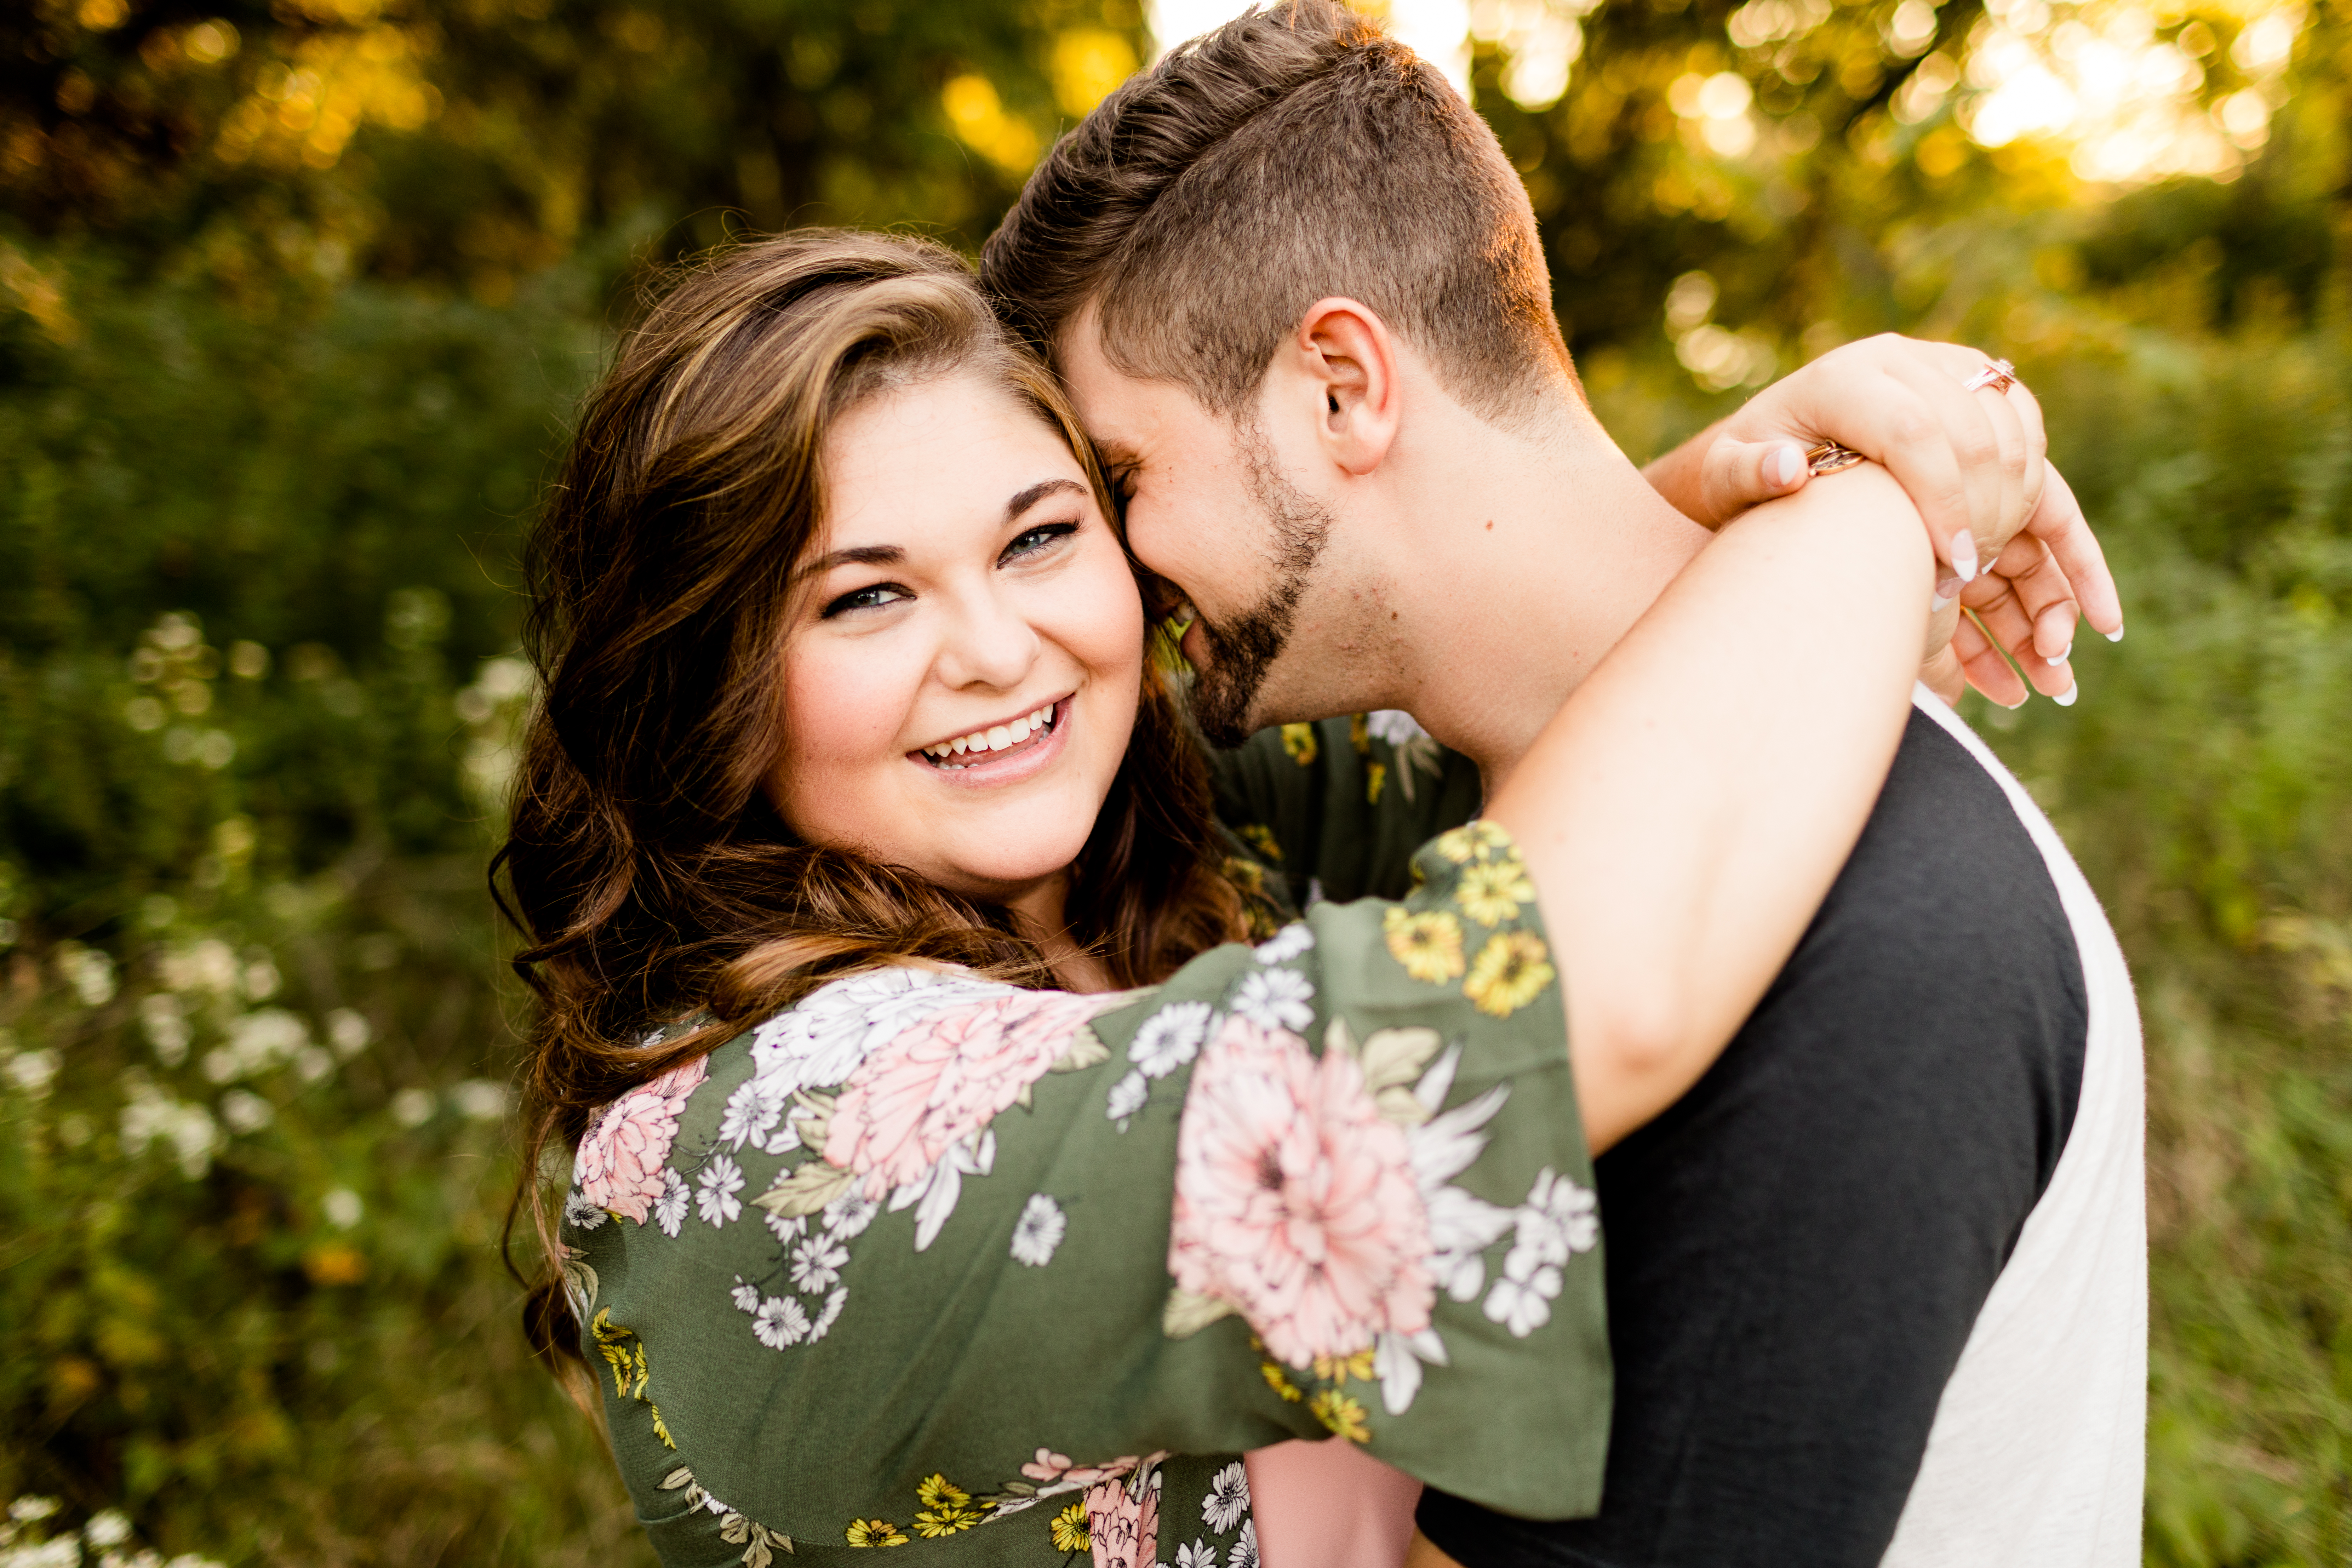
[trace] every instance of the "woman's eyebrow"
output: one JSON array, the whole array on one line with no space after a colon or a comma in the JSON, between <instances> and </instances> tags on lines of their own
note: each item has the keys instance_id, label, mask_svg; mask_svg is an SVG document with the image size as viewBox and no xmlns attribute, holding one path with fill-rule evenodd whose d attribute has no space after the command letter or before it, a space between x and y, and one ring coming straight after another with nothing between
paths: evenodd
<instances>
[{"instance_id":1,"label":"woman's eyebrow","mask_svg":"<svg viewBox=\"0 0 2352 1568\"><path fill-rule=\"evenodd\" d=\"M1064 492L1085 493L1087 488L1076 480L1066 478L1055 478L1034 484L1015 494L1006 504L1004 518L1008 524L1017 520L1040 500L1050 495Z\"/></svg>"},{"instance_id":2,"label":"woman's eyebrow","mask_svg":"<svg viewBox=\"0 0 2352 1568\"><path fill-rule=\"evenodd\" d=\"M891 545L868 545L835 551L807 563L793 575L806 577L820 575L839 566L853 564L877 565L895 565L905 561L906 553L901 547Z\"/></svg>"}]
</instances>

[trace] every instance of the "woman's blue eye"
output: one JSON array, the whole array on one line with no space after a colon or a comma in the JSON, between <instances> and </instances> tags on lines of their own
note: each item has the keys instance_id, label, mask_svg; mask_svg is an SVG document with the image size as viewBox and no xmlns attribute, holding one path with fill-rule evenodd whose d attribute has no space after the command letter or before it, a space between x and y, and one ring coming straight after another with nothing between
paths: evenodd
<instances>
[{"instance_id":1,"label":"woman's blue eye","mask_svg":"<svg viewBox=\"0 0 2352 1568\"><path fill-rule=\"evenodd\" d=\"M884 584L862 588L845 595L828 604L821 613L821 618L829 619L845 612L879 606L910 595L896 585Z\"/></svg>"},{"instance_id":2,"label":"woman's blue eye","mask_svg":"<svg viewBox=\"0 0 2352 1568\"><path fill-rule=\"evenodd\" d=\"M1076 533L1079 525L1076 522L1059 522L1027 530L1012 541L1003 552L1003 559L1010 559L1045 548L1055 540Z\"/></svg>"}]
</instances>

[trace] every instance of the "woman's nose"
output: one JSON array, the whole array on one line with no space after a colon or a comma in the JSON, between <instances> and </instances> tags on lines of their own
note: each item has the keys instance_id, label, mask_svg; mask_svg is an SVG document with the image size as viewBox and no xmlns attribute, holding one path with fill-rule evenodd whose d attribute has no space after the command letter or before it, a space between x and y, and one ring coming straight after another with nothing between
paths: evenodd
<instances>
[{"instance_id":1,"label":"woman's nose","mask_svg":"<svg viewBox=\"0 0 2352 1568\"><path fill-rule=\"evenodd\" d=\"M943 638L938 660L939 675L951 687L982 686L1011 690L1022 685L1037 660L1042 639L1025 616L999 594L982 591L961 598Z\"/></svg>"}]
</instances>

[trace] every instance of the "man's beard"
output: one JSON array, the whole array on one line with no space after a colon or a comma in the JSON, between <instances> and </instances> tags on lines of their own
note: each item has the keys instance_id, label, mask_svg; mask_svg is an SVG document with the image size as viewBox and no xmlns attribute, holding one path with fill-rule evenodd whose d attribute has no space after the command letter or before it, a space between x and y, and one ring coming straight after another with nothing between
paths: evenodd
<instances>
[{"instance_id":1,"label":"man's beard","mask_svg":"<svg viewBox=\"0 0 2352 1568\"><path fill-rule=\"evenodd\" d=\"M1199 623L1209 658L1197 672L1190 700L1195 722L1210 742L1223 749L1238 746L1248 738L1247 719L1267 674L1286 646L1298 602L1328 542L1333 519L1330 510L1290 483L1277 469L1274 452L1255 423L1239 427L1236 439L1259 510L1270 530L1275 548L1275 582L1258 603L1221 626L1200 615Z\"/></svg>"}]
</instances>

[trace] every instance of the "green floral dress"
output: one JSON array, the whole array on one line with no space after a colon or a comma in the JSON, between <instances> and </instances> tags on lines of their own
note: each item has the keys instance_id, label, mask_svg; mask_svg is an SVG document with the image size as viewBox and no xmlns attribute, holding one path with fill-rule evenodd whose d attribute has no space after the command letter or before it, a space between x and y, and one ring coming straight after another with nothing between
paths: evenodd
<instances>
[{"instance_id":1,"label":"green floral dress","mask_svg":"<svg viewBox=\"0 0 2352 1568\"><path fill-rule=\"evenodd\" d=\"M1425 847L1412 865L1422 882L1402 903L1325 901L1260 945L1214 949L1157 988L1108 996L1027 991L959 973L894 968L852 975L605 1109L580 1146L565 1222L568 1285L602 1385L614 1453L662 1560L670 1565L836 1561L873 1547L960 1563L1255 1568L1257 1551L1241 1451L1296 1436L1338 1436L1430 1484L1522 1516L1569 1517L1597 1506L1611 1398L1597 1216L1567 1058L1559 992L1523 865L1500 829L1472 824Z\"/></svg>"}]
</instances>

